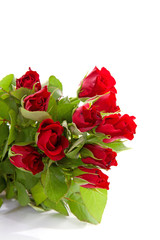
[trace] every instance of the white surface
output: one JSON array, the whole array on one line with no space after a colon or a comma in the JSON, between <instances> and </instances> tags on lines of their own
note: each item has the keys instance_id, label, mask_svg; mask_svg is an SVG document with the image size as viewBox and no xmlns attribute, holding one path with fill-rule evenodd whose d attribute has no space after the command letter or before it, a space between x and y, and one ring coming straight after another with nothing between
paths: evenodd
<instances>
[{"instance_id":1,"label":"white surface","mask_svg":"<svg viewBox=\"0 0 160 240\"><path fill-rule=\"evenodd\" d=\"M160 159L159 154L159 137L160 131L159 124L159 85L160 73L159 68L160 64L159 1L125 0L99 1L69 1L51 1L23 0L5 1L0 0L0 78L10 73L14 73L16 77L20 77L30 67L39 73L42 81L46 81L52 73L63 82L65 95L75 96L75 92L80 81L87 72L93 69L96 64L98 68L104 66L110 71L117 81L117 95L118 103L125 114L136 115L137 131L134 141L127 143L134 149L119 154L118 159L119 165L111 170L109 174L111 184L108 194L108 201L101 224L96 226L80 222L73 217L67 218L57 214L52 214L37 213L28 207L20 208L16 202L6 201L4 205L0 210L0 239L14 239L18 240L33 239L78 239L88 238L97 239L103 236L109 240L121 239L125 240L140 239L160 239L159 224L160 208L159 185L160 181L159 176Z\"/></svg>"}]
</instances>

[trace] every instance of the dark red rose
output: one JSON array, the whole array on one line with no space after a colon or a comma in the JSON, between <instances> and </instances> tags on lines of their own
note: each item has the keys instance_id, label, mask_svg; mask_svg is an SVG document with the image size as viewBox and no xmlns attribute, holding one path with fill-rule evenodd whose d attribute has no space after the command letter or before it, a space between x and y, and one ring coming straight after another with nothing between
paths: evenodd
<instances>
[{"instance_id":1,"label":"dark red rose","mask_svg":"<svg viewBox=\"0 0 160 240\"><path fill-rule=\"evenodd\" d=\"M108 176L104 174L101 170L97 169L90 169L83 167L79 167L80 170L85 172L84 174L77 176L76 177L80 178L89 182L88 184L81 185L81 187L90 188L100 188L109 190L109 187Z\"/></svg>"},{"instance_id":2,"label":"dark red rose","mask_svg":"<svg viewBox=\"0 0 160 240\"><path fill-rule=\"evenodd\" d=\"M101 111L107 113L112 113L116 112L120 110L119 106L116 105L116 97L115 93L111 92L110 92L106 94L105 94L98 99L93 105L94 106L95 106L97 110L101 112Z\"/></svg>"},{"instance_id":3,"label":"dark red rose","mask_svg":"<svg viewBox=\"0 0 160 240\"><path fill-rule=\"evenodd\" d=\"M119 114L114 114L104 117L104 118L100 125L96 128L96 132L100 132L110 136L112 138L108 139L105 139L104 142L111 142L117 139L125 138L131 140L134 138L134 134L137 132L135 131L137 126L135 122L134 121L135 117L134 116L130 116L126 114L122 116Z\"/></svg>"},{"instance_id":4,"label":"dark red rose","mask_svg":"<svg viewBox=\"0 0 160 240\"><path fill-rule=\"evenodd\" d=\"M55 122L51 119L46 119L42 121L37 132L39 133L38 138L37 144L38 146L50 159L55 161L60 160L65 156L64 151L64 149L68 147L69 143L67 139L63 136L62 135L64 129L63 128L60 124L59 122Z\"/></svg>"},{"instance_id":5,"label":"dark red rose","mask_svg":"<svg viewBox=\"0 0 160 240\"><path fill-rule=\"evenodd\" d=\"M93 97L97 95L101 95L106 93L110 91L116 92L116 90L114 86L116 83L115 79L111 76L110 72L105 68L104 67L99 70L96 66L91 73L86 77L83 79L81 88L78 94L79 99L80 98L84 98Z\"/></svg>"},{"instance_id":6,"label":"dark red rose","mask_svg":"<svg viewBox=\"0 0 160 240\"><path fill-rule=\"evenodd\" d=\"M87 157L83 158L83 150L82 153L82 161L87 164L92 164L108 170L109 170L111 166L117 166L117 162L115 158L116 158L117 154L116 152L112 151L112 149L108 148L104 148L98 145L87 144L83 147L86 148L91 151L94 156L94 158L89 156L90 157Z\"/></svg>"},{"instance_id":7,"label":"dark red rose","mask_svg":"<svg viewBox=\"0 0 160 240\"><path fill-rule=\"evenodd\" d=\"M16 89L23 87L25 88L32 89L33 89L34 84L35 86L35 90L37 91L41 89L41 83L40 85L39 75L36 71L32 71L30 67L29 69L30 70L26 72L21 78L17 79L16 80Z\"/></svg>"},{"instance_id":8,"label":"dark red rose","mask_svg":"<svg viewBox=\"0 0 160 240\"><path fill-rule=\"evenodd\" d=\"M46 85L44 88L33 94L28 96L24 99L24 108L29 111L47 111L49 101L51 92L48 92L47 87Z\"/></svg>"},{"instance_id":9,"label":"dark red rose","mask_svg":"<svg viewBox=\"0 0 160 240\"><path fill-rule=\"evenodd\" d=\"M99 111L96 110L96 107L92 106L90 107L89 103L86 104L76 109L74 113L73 112L72 120L76 125L78 129L82 132L88 131L95 127L96 126L101 123L102 119L101 115L100 115Z\"/></svg>"},{"instance_id":10,"label":"dark red rose","mask_svg":"<svg viewBox=\"0 0 160 240\"><path fill-rule=\"evenodd\" d=\"M36 148L33 147L29 145L22 146L14 145L11 147L11 151L16 154L10 157L10 162L15 166L19 168L22 168L29 171L33 173L33 175L34 175L42 171L44 167L44 165L42 161L42 155L38 152L37 152Z\"/></svg>"}]
</instances>

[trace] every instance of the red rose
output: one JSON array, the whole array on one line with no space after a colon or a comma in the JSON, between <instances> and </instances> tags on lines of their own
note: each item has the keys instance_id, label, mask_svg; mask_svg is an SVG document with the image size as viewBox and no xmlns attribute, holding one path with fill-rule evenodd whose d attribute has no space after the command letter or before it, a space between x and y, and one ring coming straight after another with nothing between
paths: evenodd
<instances>
[{"instance_id":1,"label":"red rose","mask_svg":"<svg viewBox=\"0 0 160 240\"><path fill-rule=\"evenodd\" d=\"M40 85L39 75L36 71L32 71L30 67L29 69L30 70L26 72L21 78L17 79L16 80L16 89L23 87L25 88L32 89L33 89L34 84L35 86L35 90L37 91L41 89L41 83Z\"/></svg>"},{"instance_id":2,"label":"red rose","mask_svg":"<svg viewBox=\"0 0 160 240\"><path fill-rule=\"evenodd\" d=\"M86 77L83 79L81 88L78 95L79 98L84 98L93 97L97 95L101 95L106 93L109 91L117 92L114 86L116 83L115 79L111 76L110 72L105 68L103 67L100 71L96 66L91 73Z\"/></svg>"},{"instance_id":3,"label":"red rose","mask_svg":"<svg viewBox=\"0 0 160 240\"><path fill-rule=\"evenodd\" d=\"M88 184L81 185L81 187L90 188L101 188L109 190L109 187L108 176L104 174L101 170L97 169L90 169L83 167L79 167L80 170L86 172L83 174L75 177L77 177L83 179L89 182Z\"/></svg>"},{"instance_id":4,"label":"red rose","mask_svg":"<svg viewBox=\"0 0 160 240\"><path fill-rule=\"evenodd\" d=\"M49 101L51 92L48 92L47 87L46 85L44 88L33 94L28 96L24 99L24 108L29 111L47 111Z\"/></svg>"},{"instance_id":5,"label":"red rose","mask_svg":"<svg viewBox=\"0 0 160 240\"><path fill-rule=\"evenodd\" d=\"M38 152L37 152L36 148L33 147L29 145L23 146L14 145L11 147L11 151L16 154L10 157L10 162L15 166L19 168L23 168L24 169L32 172L33 174L34 175L42 171L44 167L44 165L42 161L42 155Z\"/></svg>"},{"instance_id":6,"label":"red rose","mask_svg":"<svg viewBox=\"0 0 160 240\"><path fill-rule=\"evenodd\" d=\"M116 105L116 97L115 93L111 92L110 92L106 94L105 94L98 99L93 105L94 106L95 106L97 110L101 112L101 111L107 113L112 113L116 112L120 110L119 106Z\"/></svg>"},{"instance_id":7,"label":"red rose","mask_svg":"<svg viewBox=\"0 0 160 240\"><path fill-rule=\"evenodd\" d=\"M65 136L62 136L63 131L63 127L61 126L59 122L55 122L51 119L46 119L42 121L39 127L38 132L39 133L38 138L37 144L40 149L52 160L56 161L61 159L65 156L64 151L64 149L68 147L69 143Z\"/></svg>"},{"instance_id":8,"label":"red rose","mask_svg":"<svg viewBox=\"0 0 160 240\"><path fill-rule=\"evenodd\" d=\"M100 132L111 136L111 138L109 139L105 139L104 142L111 142L117 139L126 138L130 140L132 140L136 131L135 131L137 126L134 121L135 117L134 116L130 116L126 114L122 116L119 114L115 114L104 117L104 118L100 125L96 128L96 132Z\"/></svg>"},{"instance_id":9,"label":"red rose","mask_svg":"<svg viewBox=\"0 0 160 240\"><path fill-rule=\"evenodd\" d=\"M74 113L73 112L72 120L76 125L78 129L82 132L88 131L90 130L96 126L101 123L102 119L101 114L100 116L99 110L98 112L94 106L92 106L90 107L89 103L86 104L76 109Z\"/></svg>"},{"instance_id":10,"label":"red rose","mask_svg":"<svg viewBox=\"0 0 160 240\"><path fill-rule=\"evenodd\" d=\"M82 155L82 161L87 164L92 164L108 170L109 170L111 166L117 166L117 162L115 158L117 155L117 153L113 151L109 148L102 148L102 147L98 145L87 144L83 147L86 148L91 151L95 158L88 156L90 157L87 157L83 158L83 152Z\"/></svg>"}]
</instances>

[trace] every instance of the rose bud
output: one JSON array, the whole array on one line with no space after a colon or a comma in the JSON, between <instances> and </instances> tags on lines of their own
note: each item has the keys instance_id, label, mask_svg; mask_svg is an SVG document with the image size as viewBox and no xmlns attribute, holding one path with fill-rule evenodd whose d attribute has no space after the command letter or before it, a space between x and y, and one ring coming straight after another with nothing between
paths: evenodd
<instances>
[{"instance_id":1,"label":"rose bud","mask_svg":"<svg viewBox=\"0 0 160 240\"><path fill-rule=\"evenodd\" d=\"M24 99L24 108L29 111L47 111L48 106L49 102L50 96L51 93L47 91L47 86L44 87L44 88L33 94L28 96L25 98Z\"/></svg>"},{"instance_id":2,"label":"rose bud","mask_svg":"<svg viewBox=\"0 0 160 240\"><path fill-rule=\"evenodd\" d=\"M29 145L22 146L14 145L11 147L12 155L11 157L10 155L10 162L15 166L19 168L22 168L33 173L33 175L34 175L42 171L44 167L44 165L42 161L42 155L36 150L37 149Z\"/></svg>"},{"instance_id":3,"label":"rose bud","mask_svg":"<svg viewBox=\"0 0 160 240\"><path fill-rule=\"evenodd\" d=\"M86 104L76 109L74 113L73 112L72 120L76 125L78 129L82 132L88 131L95 127L96 126L101 123L102 119L101 115L100 115L99 111L96 110L96 107L92 106L90 107L89 103Z\"/></svg>"},{"instance_id":4,"label":"rose bud","mask_svg":"<svg viewBox=\"0 0 160 240\"><path fill-rule=\"evenodd\" d=\"M59 122L55 122L51 119L46 119L42 121L39 127L37 132L39 133L37 141L37 146L52 160L56 161L60 160L65 156L64 152L64 148L65 149L68 147L69 143L66 137L62 135L64 129L63 128L60 124Z\"/></svg>"},{"instance_id":5,"label":"rose bud","mask_svg":"<svg viewBox=\"0 0 160 240\"><path fill-rule=\"evenodd\" d=\"M111 92L108 93L103 95L104 96L99 97L97 101L94 102L93 107L94 105L99 112L112 113L119 111L120 111L119 105L118 107L116 104L116 97L115 93Z\"/></svg>"},{"instance_id":6,"label":"rose bud","mask_svg":"<svg viewBox=\"0 0 160 240\"><path fill-rule=\"evenodd\" d=\"M32 89L33 89L34 84L35 86L35 91L37 91L41 89L41 83L40 85L39 75L36 71L32 71L30 67L29 69L30 70L26 72L21 78L17 79L16 80L16 89L23 87L25 88Z\"/></svg>"},{"instance_id":7,"label":"rose bud","mask_svg":"<svg viewBox=\"0 0 160 240\"><path fill-rule=\"evenodd\" d=\"M117 139L121 139L125 138L131 140L134 138L134 134L137 132L135 131L137 126L135 122L134 121L135 117L134 116L130 116L127 114L126 114L122 116L119 114L114 114L104 117L104 118L100 125L96 128L96 132L100 132L105 134L106 135L110 135L110 139L105 139L102 141L107 142L111 142Z\"/></svg>"},{"instance_id":8,"label":"rose bud","mask_svg":"<svg viewBox=\"0 0 160 240\"><path fill-rule=\"evenodd\" d=\"M116 158L117 154L116 152L112 151L112 149L108 148L104 148L98 145L86 144L85 143L84 148L85 148L89 150L93 155L93 157L87 156L89 157L83 157L83 148L82 151L82 155L81 153L82 158L82 162L87 163L85 164L90 164L101 167L102 168L109 170L111 166L117 166L117 162L115 158Z\"/></svg>"},{"instance_id":9,"label":"rose bud","mask_svg":"<svg viewBox=\"0 0 160 240\"><path fill-rule=\"evenodd\" d=\"M114 86L116 83L115 79L111 76L110 72L105 68L104 67L99 70L96 66L89 75L83 79L78 95L79 98L86 98L93 97L97 95L101 95L111 91L116 93L116 90Z\"/></svg>"},{"instance_id":10,"label":"rose bud","mask_svg":"<svg viewBox=\"0 0 160 240\"><path fill-rule=\"evenodd\" d=\"M79 167L79 169L84 172L86 173L76 176L76 178L80 178L84 180L88 181L88 183L83 185L81 185L81 187L90 188L100 188L109 190L109 187L108 176L104 174L101 170L97 169L91 169L83 167Z\"/></svg>"}]
</instances>

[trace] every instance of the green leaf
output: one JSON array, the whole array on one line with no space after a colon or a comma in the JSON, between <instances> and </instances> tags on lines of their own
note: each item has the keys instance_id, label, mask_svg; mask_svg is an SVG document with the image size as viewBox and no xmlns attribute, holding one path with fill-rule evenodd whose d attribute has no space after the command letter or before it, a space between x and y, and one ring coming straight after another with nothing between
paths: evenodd
<instances>
[{"instance_id":1,"label":"green leaf","mask_svg":"<svg viewBox=\"0 0 160 240\"><path fill-rule=\"evenodd\" d=\"M80 193L78 192L74 192L76 193L71 194L70 198L69 196L68 204L72 213L76 216L79 220L87 222L94 224L98 224L98 221L92 217L88 210L83 202L83 200Z\"/></svg>"},{"instance_id":2,"label":"green leaf","mask_svg":"<svg viewBox=\"0 0 160 240\"><path fill-rule=\"evenodd\" d=\"M56 163L58 164L58 165L65 168L72 168L70 169L75 168L76 168L76 167L85 165L87 164L84 164L81 160L81 158L76 158L78 159L74 158L76 159L64 158Z\"/></svg>"},{"instance_id":3,"label":"green leaf","mask_svg":"<svg viewBox=\"0 0 160 240\"><path fill-rule=\"evenodd\" d=\"M35 142L35 135L37 131L37 129L35 127L30 126L23 128L22 126L19 130L18 128L18 133L16 139L16 143L21 143L19 142L28 143L24 145L27 145L29 143Z\"/></svg>"},{"instance_id":4,"label":"green leaf","mask_svg":"<svg viewBox=\"0 0 160 240\"><path fill-rule=\"evenodd\" d=\"M74 109L76 105L73 103L67 103L65 104L61 103L63 104L58 104L57 111L57 117L58 121L63 122L63 120L65 120L69 123L73 122L72 121L72 115L73 109Z\"/></svg>"},{"instance_id":5,"label":"green leaf","mask_svg":"<svg viewBox=\"0 0 160 240\"><path fill-rule=\"evenodd\" d=\"M2 162L0 164L0 174L14 174L16 168L15 168L13 164L12 165L10 161L8 158L6 159Z\"/></svg>"},{"instance_id":6,"label":"green leaf","mask_svg":"<svg viewBox=\"0 0 160 240\"><path fill-rule=\"evenodd\" d=\"M4 145L1 157L2 161L3 160L8 150L8 140L7 140Z\"/></svg>"},{"instance_id":7,"label":"green leaf","mask_svg":"<svg viewBox=\"0 0 160 240\"><path fill-rule=\"evenodd\" d=\"M15 128L16 122L16 115L15 111L11 109L9 112L9 113L11 124L9 135L8 141L8 145L10 145L16 138L17 133Z\"/></svg>"},{"instance_id":8,"label":"green leaf","mask_svg":"<svg viewBox=\"0 0 160 240\"><path fill-rule=\"evenodd\" d=\"M19 202L21 206L25 206L28 205L28 204L30 201L29 197L24 186L20 183L19 182L15 182L15 186L16 186L18 192L17 199Z\"/></svg>"},{"instance_id":9,"label":"green leaf","mask_svg":"<svg viewBox=\"0 0 160 240\"><path fill-rule=\"evenodd\" d=\"M108 147L112 149L114 151L118 153L119 152L130 149L131 148L129 148L124 145L124 141L118 140L115 141L110 143L106 143L106 147Z\"/></svg>"},{"instance_id":10,"label":"green leaf","mask_svg":"<svg viewBox=\"0 0 160 240\"><path fill-rule=\"evenodd\" d=\"M106 205L107 201L107 190L105 189L97 189L99 188L94 189L88 188L80 187L80 193L84 203L89 212L97 221L99 224L101 221L102 215Z\"/></svg>"},{"instance_id":11,"label":"green leaf","mask_svg":"<svg viewBox=\"0 0 160 240\"><path fill-rule=\"evenodd\" d=\"M57 104L55 99L51 94L48 107L47 111L52 117L52 119L56 121L57 119Z\"/></svg>"},{"instance_id":12,"label":"green leaf","mask_svg":"<svg viewBox=\"0 0 160 240\"><path fill-rule=\"evenodd\" d=\"M49 86L52 86L57 88L61 90L62 92L63 88L62 83L54 76L53 75L49 77Z\"/></svg>"},{"instance_id":13,"label":"green leaf","mask_svg":"<svg viewBox=\"0 0 160 240\"><path fill-rule=\"evenodd\" d=\"M19 170L21 169L15 168L16 172L16 181L19 182L24 185L27 190L28 188L28 190L32 188L36 185L39 180L36 176L29 172L23 171Z\"/></svg>"},{"instance_id":14,"label":"green leaf","mask_svg":"<svg viewBox=\"0 0 160 240\"><path fill-rule=\"evenodd\" d=\"M19 110L18 111L18 107L17 104L15 100L12 96L9 96L8 98L4 100L7 105L8 105L9 109L11 109L15 111L17 115Z\"/></svg>"},{"instance_id":15,"label":"green leaf","mask_svg":"<svg viewBox=\"0 0 160 240\"><path fill-rule=\"evenodd\" d=\"M15 103L14 98L10 97L6 98L8 99L0 99L0 116L2 119L6 119L6 120L10 121L9 110L12 109L17 113L18 113L18 110L16 102Z\"/></svg>"},{"instance_id":16,"label":"green leaf","mask_svg":"<svg viewBox=\"0 0 160 240\"><path fill-rule=\"evenodd\" d=\"M0 199L0 207L1 207L3 203L3 199L1 197Z\"/></svg>"},{"instance_id":17,"label":"green leaf","mask_svg":"<svg viewBox=\"0 0 160 240\"><path fill-rule=\"evenodd\" d=\"M60 89L52 86L49 86L48 89L49 93L50 91L52 95L57 101L61 96L62 98L62 93Z\"/></svg>"},{"instance_id":18,"label":"green leaf","mask_svg":"<svg viewBox=\"0 0 160 240\"><path fill-rule=\"evenodd\" d=\"M74 158L72 159L77 158L79 157L78 154L85 143L85 135L82 136L72 144L72 145L66 154L66 156L69 158Z\"/></svg>"},{"instance_id":19,"label":"green leaf","mask_svg":"<svg viewBox=\"0 0 160 240\"><path fill-rule=\"evenodd\" d=\"M90 157L95 159L98 160L102 160L97 158L96 158L92 152L88 149L84 147L83 147L81 151L80 152L81 157L84 158Z\"/></svg>"},{"instance_id":20,"label":"green leaf","mask_svg":"<svg viewBox=\"0 0 160 240\"><path fill-rule=\"evenodd\" d=\"M61 96L62 98L62 83L54 76L50 76L49 81L48 87L48 91L52 93L52 97L56 99L56 100L60 98Z\"/></svg>"},{"instance_id":21,"label":"green leaf","mask_svg":"<svg viewBox=\"0 0 160 240\"><path fill-rule=\"evenodd\" d=\"M6 186L6 182L5 180L1 175L0 177L0 193L5 189L7 185Z\"/></svg>"},{"instance_id":22,"label":"green leaf","mask_svg":"<svg viewBox=\"0 0 160 240\"><path fill-rule=\"evenodd\" d=\"M15 90L9 93L11 94L11 95L19 100L22 100L20 99L26 95L27 96L32 94L32 90L30 89L21 87L21 88Z\"/></svg>"},{"instance_id":23,"label":"green leaf","mask_svg":"<svg viewBox=\"0 0 160 240\"><path fill-rule=\"evenodd\" d=\"M46 195L47 195L50 200L57 203L66 193L68 189L67 190L67 185L65 181L65 177L64 174L61 169L57 166L51 165L50 168L48 168L45 180L44 186Z\"/></svg>"},{"instance_id":24,"label":"green leaf","mask_svg":"<svg viewBox=\"0 0 160 240\"><path fill-rule=\"evenodd\" d=\"M8 105L4 100L0 99L0 117L3 119L10 120L9 113L10 108L9 107Z\"/></svg>"},{"instance_id":25,"label":"green leaf","mask_svg":"<svg viewBox=\"0 0 160 240\"><path fill-rule=\"evenodd\" d=\"M104 209L106 204L107 198L107 190L105 189L101 189L95 188L97 189L91 189L80 187L78 187L78 184L74 184L74 185L72 185L72 191L70 191L70 193L67 197L69 206L71 211L79 220L84 221L91 223L96 224L100 223ZM75 185L75 192L73 186L74 186Z\"/></svg>"},{"instance_id":26,"label":"green leaf","mask_svg":"<svg viewBox=\"0 0 160 240\"><path fill-rule=\"evenodd\" d=\"M6 194L6 198L9 199L11 199L15 197L15 186L13 182L9 180L7 182Z\"/></svg>"},{"instance_id":27,"label":"green leaf","mask_svg":"<svg viewBox=\"0 0 160 240\"><path fill-rule=\"evenodd\" d=\"M20 106L20 111L23 117L29 119L36 121L39 121L40 122L44 120L45 119L51 118L51 116L49 115L50 114L44 111L29 111L21 107Z\"/></svg>"},{"instance_id":28,"label":"green leaf","mask_svg":"<svg viewBox=\"0 0 160 240\"><path fill-rule=\"evenodd\" d=\"M7 124L2 122L2 124L0 126L0 147L8 137L9 133L9 129L8 125L5 125Z\"/></svg>"},{"instance_id":29,"label":"green leaf","mask_svg":"<svg viewBox=\"0 0 160 240\"><path fill-rule=\"evenodd\" d=\"M57 203L53 202L48 199L44 201L44 205L51 209L52 209L66 216L68 216L68 212L63 201L61 200Z\"/></svg>"},{"instance_id":30,"label":"green leaf","mask_svg":"<svg viewBox=\"0 0 160 240\"><path fill-rule=\"evenodd\" d=\"M41 183L42 182L38 182L31 190L32 195L34 200L35 200L37 206L43 202L43 201L47 199L47 197L44 191L44 189Z\"/></svg>"},{"instance_id":31,"label":"green leaf","mask_svg":"<svg viewBox=\"0 0 160 240\"><path fill-rule=\"evenodd\" d=\"M14 76L15 75L11 74L9 75L8 75L1 80L0 83L0 88L1 88L6 91L8 92L12 89L10 87L14 78Z\"/></svg>"}]
</instances>

